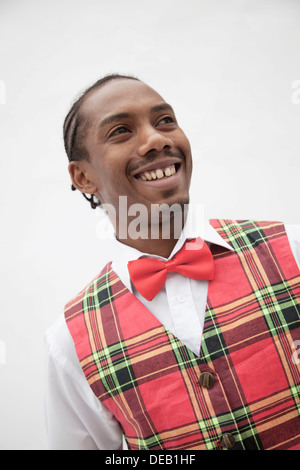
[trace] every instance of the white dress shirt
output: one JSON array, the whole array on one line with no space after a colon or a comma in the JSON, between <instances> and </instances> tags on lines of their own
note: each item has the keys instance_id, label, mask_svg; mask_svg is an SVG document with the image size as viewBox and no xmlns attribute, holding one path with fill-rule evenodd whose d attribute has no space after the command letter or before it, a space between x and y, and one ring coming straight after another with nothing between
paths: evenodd
<instances>
[{"instance_id":1,"label":"white dress shirt","mask_svg":"<svg viewBox=\"0 0 300 470\"><path fill-rule=\"evenodd\" d=\"M122 444L122 433L118 424L108 409L96 398L85 377L76 354L74 344L62 314L54 324L46 333L46 346L47 364L45 406L49 449L66 450L112 450L119 449ZM147 255L116 241L116 247L112 267L123 283L158 319L161 323L194 352L199 354L207 297L208 281L193 280L176 273L169 273L164 287L150 303L139 294L131 283L127 268L128 261ZM293 254L300 269L300 225L285 226ZM207 222L197 233L207 242L220 245L228 249L233 250ZM169 258L173 256L182 246L187 238L195 238L195 230L192 229L189 216L182 234Z\"/></svg>"}]
</instances>

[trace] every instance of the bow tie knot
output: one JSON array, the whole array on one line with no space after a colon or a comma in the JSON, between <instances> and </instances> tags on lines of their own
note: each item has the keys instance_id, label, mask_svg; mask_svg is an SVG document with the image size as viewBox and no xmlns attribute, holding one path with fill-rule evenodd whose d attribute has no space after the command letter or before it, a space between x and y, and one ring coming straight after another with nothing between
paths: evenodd
<instances>
[{"instance_id":1,"label":"bow tie knot","mask_svg":"<svg viewBox=\"0 0 300 470\"><path fill-rule=\"evenodd\" d=\"M213 258L210 250L206 243L200 237L185 244L172 259L165 262L157 259L146 258L128 262L128 269L132 282L143 297L151 301L164 285L167 278L167 273L172 272L176 272L192 279L207 280L212 280L214 276L214 269Z\"/></svg>"},{"instance_id":2,"label":"bow tie knot","mask_svg":"<svg viewBox=\"0 0 300 470\"><path fill-rule=\"evenodd\" d=\"M172 272L176 271L177 264L176 260L172 259L173 260L167 260L169 261L165 262L165 267L167 271L168 272Z\"/></svg>"}]
</instances>

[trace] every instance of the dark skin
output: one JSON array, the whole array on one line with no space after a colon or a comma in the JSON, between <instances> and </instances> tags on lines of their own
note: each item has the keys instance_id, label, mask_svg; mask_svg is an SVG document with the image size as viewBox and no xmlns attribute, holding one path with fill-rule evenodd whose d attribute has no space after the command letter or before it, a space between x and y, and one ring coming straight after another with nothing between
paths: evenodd
<instances>
[{"instance_id":1,"label":"dark skin","mask_svg":"<svg viewBox=\"0 0 300 470\"><path fill-rule=\"evenodd\" d=\"M116 223L112 220L117 238L119 238L120 223L119 214L119 196L127 196L127 207L137 203L142 204L147 210L147 230L150 230L150 216L153 205L165 203L171 206L175 203L184 224L183 205L189 203L189 192L192 170L192 159L189 141L178 125L173 109L157 92L142 82L128 79L118 79L106 84L89 95L83 105L82 111L90 122L85 141L85 147L89 155L89 161L85 160L69 162L69 172L74 186L80 191L86 194L95 194L102 203L112 205L116 211ZM162 236L162 219L159 220L157 228L159 235L159 239L143 238L133 239L130 235L129 225L137 215L126 217L126 233L120 241L143 252L168 257L172 251L177 241L174 229L174 217L171 211L170 224L170 237L166 238ZM145 173L160 170L164 172L168 168L177 170L170 176L152 181L145 180Z\"/></svg>"}]
</instances>

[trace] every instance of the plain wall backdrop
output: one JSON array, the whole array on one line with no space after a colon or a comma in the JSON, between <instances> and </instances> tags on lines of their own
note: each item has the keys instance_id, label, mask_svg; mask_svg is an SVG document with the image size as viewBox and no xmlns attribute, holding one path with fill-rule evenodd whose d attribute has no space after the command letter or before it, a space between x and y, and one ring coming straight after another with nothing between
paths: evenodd
<instances>
[{"instance_id":1,"label":"plain wall backdrop","mask_svg":"<svg viewBox=\"0 0 300 470\"><path fill-rule=\"evenodd\" d=\"M1 243L0 380L0 449L47 449L44 410L44 332L63 311L64 304L95 276L109 257L110 243L100 238L102 219L99 210L93 212L79 192L71 192L62 138L63 119L77 94L105 74L117 72L136 75L158 91L174 107L178 120L191 142L194 159L194 170L191 193L193 201L203 205L207 217L279 220L291 224L300 224L299 197L300 62L300 2L296 0L105 0L0 0L0 96Z\"/></svg>"}]
</instances>

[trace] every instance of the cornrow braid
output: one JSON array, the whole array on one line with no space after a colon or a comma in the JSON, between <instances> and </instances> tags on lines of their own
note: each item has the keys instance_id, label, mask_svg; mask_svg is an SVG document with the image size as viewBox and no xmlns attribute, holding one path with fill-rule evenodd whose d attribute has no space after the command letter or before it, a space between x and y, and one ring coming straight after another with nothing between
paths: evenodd
<instances>
[{"instance_id":1,"label":"cornrow braid","mask_svg":"<svg viewBox=\"0 0 300 470\"><path fill-rule=\"evenodd\" d=\"M70 162L75 161L85 160L89 161L89 156L84 144L85 142L86 132L89 126L88 118L81 113L82 104L91 93L105 84L110 81L118 79L125 79L140 80L137 78L132 76L116 74L111 74L105 76L97 81L83 92L76 100L69 111L64 121L63 130L64 145L66 153ZM86 194L82 193L85 199L89 200L92 210L101 205L101 201L93 194L88 197ZM73 184L71 186L72 191L77 190Z\"/></svg>"}]
</instances>

